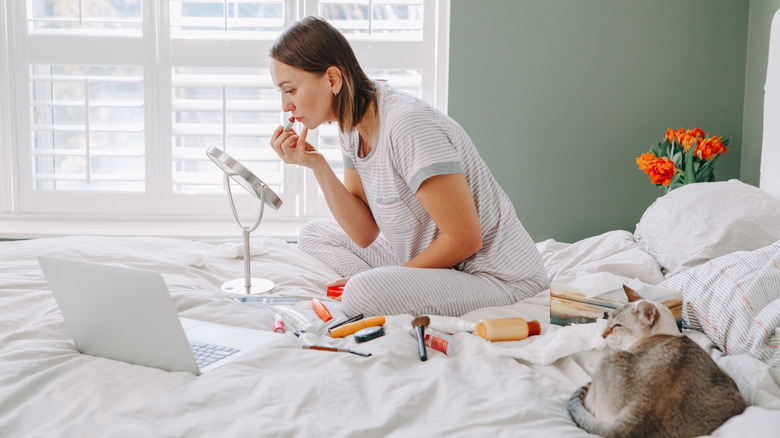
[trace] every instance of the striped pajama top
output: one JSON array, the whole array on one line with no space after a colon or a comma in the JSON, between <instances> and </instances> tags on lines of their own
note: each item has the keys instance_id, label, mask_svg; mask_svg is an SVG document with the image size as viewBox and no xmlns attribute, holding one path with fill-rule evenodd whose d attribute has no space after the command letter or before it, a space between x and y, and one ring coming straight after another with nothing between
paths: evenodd
<instances>
[{"instance_id":1,"label":"striped pajama top","mask_svg":"<svg viewBox=\"0 0 780 438\"><path fill-rule=\"evenodd\" d=\"M379 128L376 144L367 157L358 157L359 134L355 131L348 134L340 133L340 140L345 167L356 169L360 177L369 207L382 234L402 263L411 259L432 243L440 232L414 194L425 180L436 175L462 173L470 186L477 209L482 230L483 247L475 254L458 264L455 268L468 273L486 273L507 282L518 281L531 277L543 268L542 260L531 238L521 224L511 202L488 169L470 138L459 124L424 101L381 82L376 84L377 92Z\"/></svg>"}]
</instances>

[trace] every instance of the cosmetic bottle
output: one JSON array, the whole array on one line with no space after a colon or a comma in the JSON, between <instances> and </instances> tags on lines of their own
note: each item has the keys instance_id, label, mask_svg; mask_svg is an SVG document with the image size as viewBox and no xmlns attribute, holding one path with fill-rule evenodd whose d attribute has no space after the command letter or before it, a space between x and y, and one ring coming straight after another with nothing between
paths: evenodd
<instances>
[{"instance_id":1,"label":"cosmetic bottle","mask_svg":"<svg viewBox=\"0 0 780 438\"><path fill-rule=\"evenodd\" d=\"M505 341L516 341L525 339L530 336L539 335L541 331L541 327L538 321L535 320L528 322L522 318L500 318L498 319L488 319L479 321L475 326L474 334L492 342Z\"/></svg>"},{"instance_id":2,"label":"cosmetic bottle","mask_svg":"<svg viewBox=\"0 0 780 438\"><path fill-rule=\"evenodd\" d=\"M453 340L453 336L430 329L425 331L424 340L425 345L430 348L441 352L449 356L455 354L456 348L456 344ZM414 328L406 327L411 337L417 339L417 334Z\"/></svg>"},{"instance_id":3,"label":"cosmetic bottle","mask_svg":"<svg viewBox=\"0 0 780 438\"><path fill-rule=\"evenodd\" d=\"M321 335L324 331L326 326L319 318L315 320L309 320L301 313L289 306L272 306L270 308L284 317L285 321L295 327L297 331L315 333Z\"/></svg>"},{"instance_id":4,"label":"cosmetic bottle","mask_svg":"<svg viewBox=\"0 0 780 438\"><path fill-rule=\"evenodd\" d=\"M428 317L431 319L427 327L445 333L453 334L459 332L473 332L475 328L476 323L471 322L460 318L443 316L432 315Z\"/></svg>"}]
</instances>

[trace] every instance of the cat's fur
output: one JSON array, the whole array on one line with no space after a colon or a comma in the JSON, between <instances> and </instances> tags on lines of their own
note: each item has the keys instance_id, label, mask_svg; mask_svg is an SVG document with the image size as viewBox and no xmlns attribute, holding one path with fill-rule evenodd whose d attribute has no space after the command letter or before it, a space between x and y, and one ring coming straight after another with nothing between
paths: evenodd
<instances>
[{"instance_id":1,"label":"cat's fur","mask_svg":"<svg viewBox=\"0 0 780 438\"><path fill-rule=\"evenodd\" d=\"M619 308L610 316L603 336L610 346L622 350L613 353L603 359L593 377L592 382L575 391L568 403L569 414L577 425L589 432L607 437L691 437L709 434L730 418L744 411L746 404L733 380L723 372L700 346L679 332L671 311L660 303L637 301Z\"/></svg>"}]
</instances>

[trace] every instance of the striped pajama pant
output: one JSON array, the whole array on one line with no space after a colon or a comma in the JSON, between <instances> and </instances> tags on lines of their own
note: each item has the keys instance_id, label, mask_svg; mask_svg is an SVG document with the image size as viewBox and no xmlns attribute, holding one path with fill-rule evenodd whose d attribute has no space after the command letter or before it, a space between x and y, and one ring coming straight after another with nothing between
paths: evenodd
<instances>
[{"instance_id":1,"label":"striped pajama pant","mask_svg":"<svg viewBox=\"0 0 780 438\"><path fill-rule=\"evenodd\" d=\"M485 273L472 274L452 269L433 269L404 267L381 234L368 248L361 248L355 244L334 220L319 219L309 222L303 226L299 235L298 248L324 262L344 277L349 277L342 296L342 302L348 315L389 315L398 314L459 316L479 308L505 306L534 295L546 288L548 283L546 272L543 268L533 277L521 281L510 283Z\"/></svg>"}]
</instances>

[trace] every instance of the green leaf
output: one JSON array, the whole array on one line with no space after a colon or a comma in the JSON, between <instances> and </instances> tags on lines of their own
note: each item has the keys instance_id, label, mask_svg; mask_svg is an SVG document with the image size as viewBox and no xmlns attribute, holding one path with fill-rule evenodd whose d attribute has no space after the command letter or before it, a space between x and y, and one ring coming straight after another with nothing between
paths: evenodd
<instances>
[{"instance_id":1,"label":"green leaf","mask_svg":"<svg viewBox=\"0 0 780 438\"><path fill-rule=\"evenodd\" d=\"M676 152L671 156L670 160L674 162L674 166L679 170L683 170L683 156L680 152Z\"/></svg>"},{"instance_id":2,"label":"green leaf","mask_svg":"<svg viewBox=\"0 0 780 438\"><path fill-rule=\"evenodd\" d=\"M693 144L686 155L685 166L685 172L684 179L685 183L691 183L696 181L693 163L695 147L695 141L694 146Z\"/></svg>"}]
</instances>

